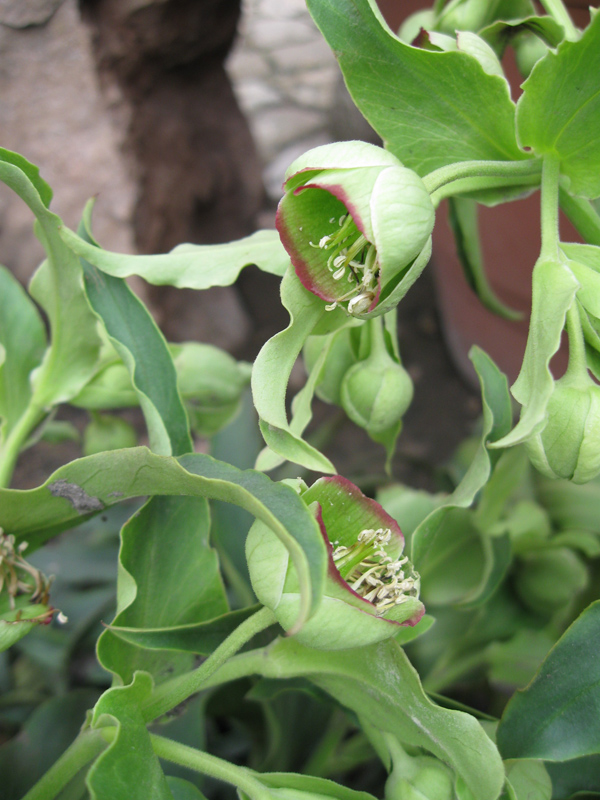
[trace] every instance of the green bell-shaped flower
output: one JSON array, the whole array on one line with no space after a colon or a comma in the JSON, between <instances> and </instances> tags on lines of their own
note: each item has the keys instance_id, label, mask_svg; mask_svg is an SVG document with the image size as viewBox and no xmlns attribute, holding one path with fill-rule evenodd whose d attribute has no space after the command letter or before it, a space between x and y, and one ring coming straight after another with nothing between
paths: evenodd
<instances>
[{"instance_id":1,"label":"green bell-shaped flower","mask_svg":"<svg viewBox=\"0 0 600 800\"><path fill-rule=\"evenodd\" d=\"M543 430L528 440L526 446L530 458L535 467L547 477L568 479L576 483L586 483L600 473L600 387L589 378L574 381L566 374L565 377L556 382L554 390L547 407L547 421Z\"/></svg>"},{"instance_id":2,"label":"green bell-shaped flower","mask_svg":"<svg viewBox=\"0 0 600 800\"><path fill-rule=\"evenodd\" d=\"M401 625L415 625L422 617L425 609L419 599L420 580L407 557L403 555L404 539L397 523L378 503L364 495L354 484L339 476L318 480L301 494L302 499L314 509L329 551L329 566L324 596L318 610L294 637L302 644L320 649L336 650L364 646L393 636ZM298 581L286 548L264 523L256 521L250 530L246 545L246 553L253 589L260 602L272 609L283 628L289 631L298 616L300 596Z\"/></svg>"},{"instance_id":3,"label":"green bell-shaped flower","mask_svg":"<svg viewBox=\"0 0 600 800\"><path fill-rule=\"evenodd\" d=\"M373 145L352 141L319 146L297 158L286 172L285 193L279 205L276 223L283 244L289 254L297 275L306 288L327 302L327 310L340 306L355 317L375 311L382 297L387 297L408 267L429 245L434 222L434 209L428 192L418 174L404 167L391 153Z\"/></svg>"}]
</instances>

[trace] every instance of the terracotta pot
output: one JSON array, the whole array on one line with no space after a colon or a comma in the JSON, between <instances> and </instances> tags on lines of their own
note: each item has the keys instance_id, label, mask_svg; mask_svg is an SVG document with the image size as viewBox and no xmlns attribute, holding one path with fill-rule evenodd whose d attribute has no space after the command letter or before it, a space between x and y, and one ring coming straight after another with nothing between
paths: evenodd
<instances>
[{"instance_id":1,"label":"terracotta pot","mask_svg":"<svg viewBox=\"0 0 600 800\"><path fill-rule=\"evenodd\" d=\"M522 360L526 342L531 301L531 272L540 250L539 191L529 197L494 208L480 207L480 228L487 275L493 288L506 304L524 314L521 322L507 321L486 310L466 282L457 254L453 236L448 225L445 204L439 207L434 234L433 266L441 321L447 343L456 367L471 384L478 383L468 356L470 347L476 343L488 353L513 382L517 376ZM404 19L413 12L431 4L420 0L410 0L400 3L396 0L378 0L381 10L391 28L396 31ZM520 93L519 85L522 79L509 55L504 65L516 99ZM573 20L581 28L589 22L589 13L581 2L570 3ZM565 343L551 364L557 378L567 366L567 347ZM568 241L582 241L567 219L561 216L561 237Z\"/></svg>"}]
</instances>

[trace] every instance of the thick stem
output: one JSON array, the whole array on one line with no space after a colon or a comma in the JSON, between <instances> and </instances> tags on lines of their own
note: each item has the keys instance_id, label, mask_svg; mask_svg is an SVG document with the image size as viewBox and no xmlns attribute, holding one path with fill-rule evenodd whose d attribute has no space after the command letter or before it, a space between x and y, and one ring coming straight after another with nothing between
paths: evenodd
<instances>
[{"instance_id":1,"label":"thick stem","mask_svg":"<svg viewBox=\"0 0 600 800\"><path fill-rule=\"evenodd\" d=\"M42 409L35 404L30 404L9 434L4 444L0 448L0 488L5 488L9 486L20 451L34 429L44 417L44 413Z\"/></svg>"},{"instance_id":2,"label":"thick stem","mask_svg":"<svg viewBox=\"0 0 600 800\"><path fill-rule=\"evenodd\" d=\"M166 682L162 684L153 692L148 701L144 704L143 711L145 721L149 722L166 713L202 689L210 676L230 658L245 644L257 634L277 621L271 609L263 608L238 626L230 635L207 659L202 665L195 670Z\"/></svg>"},{"instance_id":3,"label":"thick stem","mask_svg":"<svg viewBox=\"0 0 600 800\"><path fill-rule=\"evenodd\" d=\"M558 213L559 205L559 188L560 166L557 156L552 155L545 155L543 162L541 193L541 245L540 260L559 260L559 217Z\"/></svg>"},{"instance_id":4,"label":"thick stem","mask_svg":"<svg viewBox=\"0 0 600 800\"><path fill-rule=\"evenodd\" d=\"M512 180L527 178L540 174L541 166L539 159L526 159L518 161L467 161L450 164L433 171L424 177L423 181L430 194L437 191L442 187L452 182L469 178L489 179L504 178ZM485 189L486 185L480 185L479 189Z\"/></svg>"},{"instance_id":5,"label":"thick stem","mask_svg":"<svg viewBox=\"0 0 600 800\"><path fill-rule=\"evenodd\" d=\"M240 789L252 798L268 797L270 793L262 783L248 769L237 766L219 758L166 738L153 734L149 734L155 754L161 758L233 785Z\"/></svg>"},{"instance_id":6,"label":"thick stem","mask_svg":"<svg viewBox=\"0 0 600 800\"><path fill-rule=\"evenodd\" d=\"M468 178L460 178L445 185L436 190L431 196L432 203L436 209L442 201L449 197L475 193L480 191L506 189L517 186L524 191L528 187L539 187L541 176L541 170L531 176L512 176L489 178L472 177Z\"/></svg>"},{"instance_id":7,"label":"thick stem","mask_svg":"<svg viewBox=\"0 0 600 800\"><path fill-rule=\"evenodd\" d=\"M579 32L574 25L566 8L561 0L541 0L542 5L546 11L557 23L563 27L566 39L572 41L577 41L579 38Z\"/></svg>"},{"instance_id":8,"label":"thick stem","mask_svg":"<svg viewBox=\"0 0 600 800\"><path fill-rule=\"evenodd\" d=\"M93 731L87 728L76 739L48 771L44 775L27 793L21 800L52 800L77 774L82 768L100 754L106 746L106 742L99 731Z\"/></svg>"}]
</instances>

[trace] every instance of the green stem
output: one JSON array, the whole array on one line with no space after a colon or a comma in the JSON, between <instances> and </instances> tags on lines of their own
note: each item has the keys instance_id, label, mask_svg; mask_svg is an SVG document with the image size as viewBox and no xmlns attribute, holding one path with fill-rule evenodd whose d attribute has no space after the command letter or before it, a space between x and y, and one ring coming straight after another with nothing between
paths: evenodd
<instances>
[{"instance_id":1,"label":"green stem","mask_svg":"<svg viewBox=\"0 0 600 800\"><path fill-rule=\"evenodd\" d=\"M563 27L566 39L572 41L577 41L579 38L579 32L574 25L568 12L561 0L541 0L542 5L546 11L557 23Z\"/></svg>"},{"instance_id":2,"label":"green stem","mask_svg":"<svg viewBox=\"0 0 600 800\"><path fill-rule=\"evenodd\" d=\"M560 206L571 222L587 243L600 246L600 216L590 201L585 199L571 196L566 190L560 187L559 192Z\"/></svg>"},{"instance_id":3,"label":"green stem","mask_svg":"<svg viewBox=\"0 0 600 800\"><path fill-rule=\"evenodd\" d=\"M20 451L34 429L44 417L44 411L36 404L31 403L10 432L4 444L0 449L0 488L4 488L9 486Z\"/></svg>"},{"instance_id":4,"label":"green stem","mask_svg":"<svg viewBox=\"0 0 600 800\"><path fill-rule=\"evenodd\" d=\"M435 208L447 197L489 190L508 189L512 187L519 187L525 190L527 186L535 187L539 186L541 173L541 163L536 173L528 176L509 176L492 178L470 177L457 179L441 187L433 192L430 197Z\"/></svg>"},{"instance_id":5,"label":"green stem","mask_svg":"<svg viewBox=\"0 0 600 800\"><path fill-rule=\"evenodd\" d=\"M541 192L541 246L540 259L559 260L559 217L558 213L559 203L559 189L560 167L558 158L553 155L545 155L543 162Z\"/></svg>"},{"instance_id":6,"label":"green stem","mask_svg":"<svg viewBox=\"0 0 600 800\"><path fill-rule=\"evenodd\" d=\"M391 360L391 358L387 350L384 334L383 323L383 318L380 316L369 320L371 338L370 345L371 345L369 357L374 358L379 358Z\"/></svg>"},{"instance_id":7,"label":"green stem","mask_svg":"<svg viewBox=\"0 0 600 800\"><path fill-rule=\"evenodd\" d=\"M264 785L255 777L251 771L214 756L169 739L153 734L149 734L154 751L158 757L235 786L253 798L268 797L270 794Z\"/></svg>"},{"instance_id":8,"label":"green stem","mask_svg":"<svg viewBox=\"0 0 600 800\"><path fill-rule=\"evenodd\" d=\"M276 622L275 616L270 609L262 608L238 626L215 650L200 667L193 671L180 676L162 684L154 691L143 707L143 713L146 723L163 715L205 687L207 679L245 644L257 634Z\"/></svg>"},{"instance_id":9,"label":"green stem","mask_svg":"<svg viewBox=\"0 0 600 800\"><path fill-rule=\"evenodd\" d=\"M269 662L265 658L266 654L264 648L258 648L237 655L229 660L209 677L203 685L203 689L213 688L239 679L253 675L258 675L265 676L264 671Z\"/></svg>"},{"instance_id":10,"label":"green stem","mask_svg":"<svg viewBox=\"0 0 600 800\"><path fill-rule=\"evenodd\" d=\"M575 300L567 311L566 318L569 346L569 358L567 370L563 378L566 382L586 385L592 382L588 372L584 338L577 306L577 300Z\"/></svg>"},{"instance_id":11,"label":"green stem","mask_svg":"<svg viewBox=\"0 0 600 800\"><path fill-rule=\"evenodd\" d=\"M52 800L77 774L82 768L100 754L107 744L99 732L87 729L80 734L55 763L27 793L21 800Z\"/></svg>"},{"instance_id":12,"label":"green stem","mask_svg":"<svg viewBox=\"0 0 600 800\"><path fill-rule=\"evenodd\" d=\"M438 168L424 177L423 181L430 194L438 190L447 184L461 179L472 178L526 178L540 173L540 161L536 159L526 159L517 161L491 161L479 160L459 162Z\"/></svg>"}]
</instances>

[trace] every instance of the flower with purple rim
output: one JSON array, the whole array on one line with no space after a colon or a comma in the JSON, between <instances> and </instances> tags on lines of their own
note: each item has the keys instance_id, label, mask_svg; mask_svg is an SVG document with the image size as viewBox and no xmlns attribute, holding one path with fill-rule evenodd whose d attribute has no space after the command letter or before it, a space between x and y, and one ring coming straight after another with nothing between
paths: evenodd
<instances>
[{"instance_id":1,"label":"flower with purple rim","mask_svg":"<svg viewBox=\"0 0 600 800\"><path fill-rule=\"evenodd\" d=\"M408 268L428 245L434 222L434 209L428 192L417 174L403 166L392 154L380 147L357 141L330 144L312 149L295 160L286 172L283 197L278 207L276 225L299 279L306 288L327 302L328 311L340 305L355 317L374 312L381 298L390 294Z\"/></svg>"},{"instance_id":2,"label":"flower with purple rim","mask_svg":"<svg viewBox=\"0 0 600 800\"><path fill-rule=\"evenodd\" d=\"M320 478L300 496L314 511L329 552L327 581L323 599L316 613L295 636L300 643L320 649L343 649L363 646L389 638L397 633L399 626L413 626L423 617L424 607L419 598L420 579L407 557L403 555L404 539L397 522L375 501L367 497L351 482L339 476ZM258 521L251 527L246 546L246 552L252 585L259 600L273 611L284 629L289 630L297 618L300 599L298 580L286 548L264 523Z\"/></svg>"}]
</instances>

